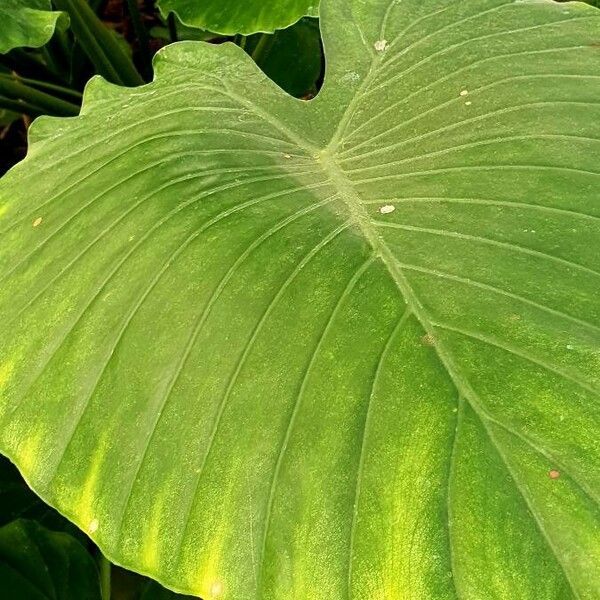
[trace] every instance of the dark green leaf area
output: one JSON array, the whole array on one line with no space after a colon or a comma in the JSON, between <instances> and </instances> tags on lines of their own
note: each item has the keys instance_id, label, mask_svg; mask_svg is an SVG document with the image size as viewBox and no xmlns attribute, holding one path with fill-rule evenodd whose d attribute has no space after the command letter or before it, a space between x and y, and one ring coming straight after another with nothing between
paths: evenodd
<instances>
[{"instance_id":1,"label":"dark green leaf area","mask_svg":"<svg viewBox=\"0 0 600 600\"><path fill-rule=\"evenodd\" d=\"M101 597L97 570L92 557L78 541L68 534L50 531L33 521L19 519L0 528L0 568L1 596L3 600L99 600Z\"/></svg>"}]
</instances>

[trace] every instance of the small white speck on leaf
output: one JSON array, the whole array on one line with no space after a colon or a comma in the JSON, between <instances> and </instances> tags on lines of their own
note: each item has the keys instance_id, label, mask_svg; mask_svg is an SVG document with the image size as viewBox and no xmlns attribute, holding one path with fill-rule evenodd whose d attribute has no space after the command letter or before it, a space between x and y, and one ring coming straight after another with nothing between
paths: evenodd
<instances>
[{"instance_id":1,"label":"small white speck on leaf","mask_svg":"<svg viewBox=\"0 0 600 600\"><path fill-rule=\"evenodd\" d=\"M285 159L290 159L292 158L291 155L286 153L286 154L283 155Z\"/></svg>"},{"instance_id":2,"label":"small white speck on leaf","mask_svg":"<svg viewBox=\"0 0 600 600\"><path fill-rule=\"evenodd\" d=\"M42 222L42 217L38 217L33 221L32 226L34 227L38 227Z\"/></svg>"},{"instance_id":3,"label":"small white speck on leaf","mask_svg":"<svg viewBox=\"0 0 600 600\"><path fill-rule=\"evenodd\" d=\"M378 40L374 43L374 47L376 51L380 52L384 52L388 47L388 43L387 40L383 39L382 40Z\"/></svg>"},{"instance_id":4,"label":"small white speck on leaf","mask_svg":"<svg viewBox=\"0 0 600 600\"><path fill-rule=\"evenodd\" d=\"M98 519L93 519L90 523L88 527L88 529L89 533L93 533L97 531L99 524L99 523Z\"/></svg>"},{"instance_id":5,"label":"small white speck on leaf","mask_svg":"<svg viewBox=\"0 0 600 600\"><path fill-rule=\"evenodd\" d=\"M340 79L340 83L343 84L356 84L361 78L360 74L354 71L347 71Z\"/></svg>"},{"instance_id":6,"label":"small white speck on leaf","mask_svg":"<svg viewBox=\"0 0 600 600\"><path fill-rule=\"evenodd\" d=\"M223 585L220 581L217 581L213 582L210 588L210 593L212 598L217 598L222 595L223 591Z\"/></svg>"},{"instance_id":7,"label":"small white speck on leaf","mask_svg":"<svg viewBox=\"0 0 600 600\"><path fill-rule=\"evenodd\" d=\"M463 89L460 93L460 96L465 97L463 96L467 96L469 92L468 91L467 89Z\"/></svg>"},{"instance_id":8,"label":"small white speck on leaf","mask_svg":"<svg viewBox=\"0 0 600 600\"><path fill-rule=\"evenodd\" d=\"M466 102L465 103L466 106L471 106L472 104L472 102L470 101L468 101Z\"/></svg>"},{"instance_id":9,"label":"small white speck on leaf","mask_svg":"<svg viewBox=\"0 0 600 600\"><path fill-rule=\"evenodd\" d=\"M388 214L394 211L395 210L395 206L391 205L384 205L379 208L379 212L382 214Z\"/></svg>"},{"instance_id":10,"label":"small white speck on leaf","mask_svg":"<svg viewBox=\"0 0 600 600\"><path fill-rule=\"evenodd\" d=\"M567 344L566 346L567 350L573 350L574 348L575 347L571 344Z\"/></svg>"}]
</instances>

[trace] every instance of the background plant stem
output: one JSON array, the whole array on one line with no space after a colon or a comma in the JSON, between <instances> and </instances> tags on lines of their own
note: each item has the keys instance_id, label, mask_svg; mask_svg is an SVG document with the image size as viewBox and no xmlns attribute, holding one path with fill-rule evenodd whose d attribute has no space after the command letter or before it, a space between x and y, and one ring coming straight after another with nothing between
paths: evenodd
<instances>
[{"instance_id":1,"label":"background plant stem","mask_svg":"<svg viewBox=\"0 0 600 600\"><path fill-rule=\"evenodd\" d=\"M27 103L34 106L39 107L41 112L62 116L73 116L79 113L79 107L78 105L38 90L23 83L14 78L2 76L0 79L0 95L1 95L13 100L22 100Z\"/></svg>"},{"instance_id":2,"label":"background plant stem","mask_svg":"<svg viewBox=\"0 0 600 600\"><path fill-rule=\"evenodd\" d=\"M142 19L139 9L137 0L126 0L129 14L131 21L137 40L139 48L139 55L142 65L142 71L145 79L148 81L152 78L151 53L149 43L149 38L148 33Z\"/></svg>"},{"instance_id":3,"label":"background plant stem","mask_svg":"<svg viewBox=\"0 0 600 600\"><path fill-rule=\"evenodd\" d=\"M14 81L20 82L29 86L57 94L71 99L77 102L81 102L82 96L81 92L76 90L55 84L40 80L23 77L16 75L13 76L0 74L0 78L7 79Z\"/></svg>"},{"instance_id":4,"label":"background plant stem","mask_svg":"<svg viewBox=\"0 0 600 600\"><path fill-rule=\"evenodd\" d=\"M175 15L171 12L168 16L167 20L170 38L170 42L174 42L178 41L178 36Z\"/></svg>"},{"instance_id":5,"label":"background plant stem","mask_svg":"<svg viewBox=\"0 0 600 600\"><path fill-rule=\"evenodd\" d=\"M59 76L56 72L52 71L48 65L44 63L34 55L28 53L21 49L14 49L9 53L4 55L0 55L0 63L10 70L15 71L23 75L38 79L49 80L55 82L64 82L64 79Z\"/></svg>"},{"instance_id":6,"label":"background plant stem","mask_svg":"<svg viewBox=\"0 0 600 600\"><path fill-rule=\"evenodd\" d=\"M16 100L0 95L0 108L12 111L16 113L22 113L34 117L44 113L44 109L22 100Z\"/></svg>"},{"instance_id":7,"label":"background plant stem","mask_svg":"<svg viewBox=\"0 0 600 600\"><path fill-rule=\"evenodd\" d=\"M99 568L100 580L101 594L102 600L110 600L111 596L111 563L102 555L100 555L99 560Z\"/></svg>"},{"instance_id":8,"label":"background plant stem","mask_svg":"<svg viewBox=\"0 0 600 600\"><path fill-rule=\"evenodd\" d=\"M143 85L144 81L127 55L119 45L113 34L96 15L85 0L55 0L56 7L70 14L71 27L79 43L94 65L98 72L108 80L114 83L127 86Z\"/></svg>"},{"instance_id":9,"label":"background plant stem","mask_svg":"<svg viewBox=\"0 0 600 600\"><path fill-rule=\"evenodd\" d=\"M252 57L255 62L260 65L262 60L269 52L274 41L275 36L271 34L267 34L263 33L257 43L252 52Z\"/></svg>"}]
</instances>

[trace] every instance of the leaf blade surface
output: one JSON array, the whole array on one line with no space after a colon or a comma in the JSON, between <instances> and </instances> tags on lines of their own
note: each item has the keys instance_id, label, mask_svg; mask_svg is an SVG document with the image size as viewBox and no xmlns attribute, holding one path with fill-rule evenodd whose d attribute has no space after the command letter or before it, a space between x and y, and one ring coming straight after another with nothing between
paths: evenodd
<instances>
[{"instance_id":1,"label":"leaf blade surface","mask_svg":"<svg viewBox=\"0 0 600 600\"><path fill-rule=\"evenodd\" d=\"M407 588L418 598L541 598L594 598L598 591L598 490L598 243L600 235L595 165L598 147L597 11L584 5L529 2L383 3L330 2L322 6L328 70L322 94L307 104L285 96L233 45L175 44L160 55L154 84L126 91L96 81L89 87L80 119L36 121L33 156L4 179L2 228L3 330L2 449L17 463L35 489L89 532L111 558L180 590L209 598L400 597ZM33 203L25 165L36 160L44 170ZM44 157L62 155L61 169L48 168Z\"/></svg>"}]
</instances>

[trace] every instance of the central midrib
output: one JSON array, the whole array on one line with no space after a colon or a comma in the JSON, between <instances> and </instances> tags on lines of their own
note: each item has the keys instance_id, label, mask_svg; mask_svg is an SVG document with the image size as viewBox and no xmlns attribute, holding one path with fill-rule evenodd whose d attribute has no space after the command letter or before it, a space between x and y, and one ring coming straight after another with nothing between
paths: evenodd
<instances>
[{"instance_id":1,"label":"central midrib","mask_svg":"<svg viewBox=\"0 0 600 600\"><path fill-rule=\"evenodd\" d=\"M336 161L336 152L358 101L358 92L347 107L329 144L324 148L320 148L299 135L271 114L243 98L236 96L239 101L250 107L316 161L349 212L356 226L385 266L406 303L409 310L413 313L427 335L441 362L461 398L466 401L479 418L486 434L508 471L519 493L528 507L541 534L563 572L568 583L576 598L580 597L555 547L537 516L529 498L507 462L504 452L489 428L491 422L506 428L489 414L481 404L477 394L459 368L442 342L437 336L433 323L403 272L399 262L375 227L354 184ZM375 58L361 88L367 88L379 61ZM462 597L456 587L457 597Z\"/></svg>"},{"instance_id":2,"label":"central midrib","mask_svg":"<svg viewBox=\"0 0 600 600\"><path fill-rule=\"evenodd\" d=\"M441 362L452 381L461 399L467 402L480 420L483 428L511 477L518 491L527 505L542 536L563 572L568 583L576 598L580 597L558 552L531 504L531 500L522 488L520 483L508 462L503 450L490 429L490 424L495 423L504 429L504 426L489 415L480 402L477 394L452 358L450 353L436 335L435 327L404 274L396 258L372 222L353 183L336 161L335 155L327 149L319 153L318 160L341 200L348 209L357 227L385 266L405 301L409 310L415 315L436 351Z\"/></svg>"},{"instance_id":3,"label":"central midrib","mask_svg":"<svg viewBox=\"0 0 600 600\"><path fill-rule=\"evenodd\" d=\"M458 375L458 370L447 352L436 338L434 326L400 267L396 258L373 224L352 182L337 163L335 157L327 149L320 154L320 162L322 167L342 201L348 209L357 227L383 263L394 281L410 310L418 320L435 347L441 360L453 381L459 393L470 401L473 393L466 381Z\"/></svg>"}]
</instances>

